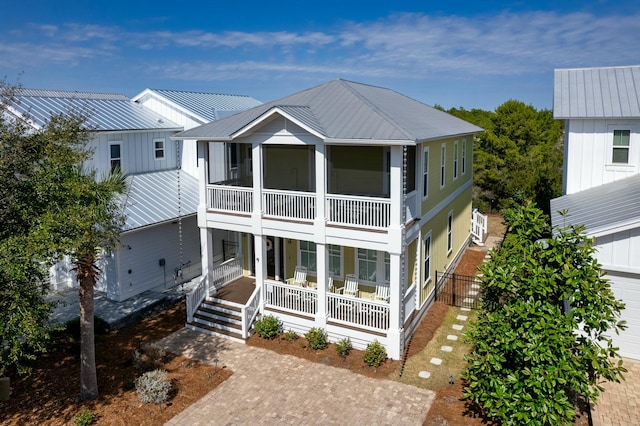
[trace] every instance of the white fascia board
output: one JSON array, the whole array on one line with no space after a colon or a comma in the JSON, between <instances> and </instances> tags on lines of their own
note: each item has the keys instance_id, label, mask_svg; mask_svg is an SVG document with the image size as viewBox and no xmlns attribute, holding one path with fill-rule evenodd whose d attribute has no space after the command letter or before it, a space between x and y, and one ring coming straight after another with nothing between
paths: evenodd
<instances>
[{"instance_id":1,"label":"white fascia board","mask_svg":"<svg viewBox=\"0 0 640 426\"><path fill-rule=\"evenodd\" d=\"M325 144L332 145L351 145L374 146L405 146L403 145L415 146L417 141L411 140L394 140L366 139L353 139L331 138L323 138Z\"/></svg>"},{"instance_id":2,"label":"white fascia board","mask_svg":"<svg viewBox=\"0 0 640 426\"><path fill-rule=\"evenodd\" d=\"M473 136L477 133L483 133L484 131L483 129L482 131L474 132L470 132L455 134L446 135L438 137L421 139L416 141L418 144L421 143L427 142L436 141L447 139L458 138L466 136Z\"/></svg>"},{"instance_id":3,"label":"white fascia board","mask_svg":"<svg viewBox=\"0 0 640 426\"><path fill-rule=\"evenodd\" d=\"M233 139L244 136L251 132L252 129L277 113L278 114L320 139L324 139L325 135L322 134L311 128L304 123L286 113L276 106L266 112L231 135L232 140Z\"/></svg>"},{"instance_id":4,"label":"white fascia board","mask_svg":"<svg viewBox=\"0 0 640 426\"><path fill-rule=\"evenodd\" d=\"M137 129L131 130L133 129L111 130L94 130L91 132L108 134L113 133L145 133L152 132L156 133L163 132L180 132L184 130L181 126L176 128L161 128Z\"/></svg>"},{"instance_id":5,"label":"white fascia board","mask_svg":"<svg viewBox=\"0 0 640 426\"><path fill-rule=\"evenodd\" d=\"M204 137L200 136L186 137L176 137L175 135L171 135L169 139L176 141L186 140L190 140L208 142L224 142L231 141L235 138L229 137Z\"/></svg>"},{"instance_id":6,"label":"white fascia board","mask_svg":"<svg viewBox=\"0 0 640 426\"><path fill-rule=\"evenodd\" d=\"M618 223L613 226L602 227L591 230L587 229L587 236L592 237L598 238L604 236L626 231L631 229L640 228L640 217L632 220L625 222Z\"/></svg>"}]
</instances>

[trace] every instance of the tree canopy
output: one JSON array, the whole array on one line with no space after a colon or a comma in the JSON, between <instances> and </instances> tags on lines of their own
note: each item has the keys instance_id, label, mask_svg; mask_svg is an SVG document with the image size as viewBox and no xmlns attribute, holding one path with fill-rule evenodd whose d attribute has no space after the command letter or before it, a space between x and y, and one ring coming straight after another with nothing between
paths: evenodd
<instances>
[{"instance_id":1,"label":"tree canopy","mask_svg":"<svg viewBox=\"0 0 640 426\"><path fill-rule=\"evenodd\" d=\"M624 305L615 298L595 258L591 239L587 238L582 226L557 227L552 235L546 216L531 202L506 210L505 219L508 228L504 243L481 268L482 308L477 320L466 336L473 346L464 375L466 384L464 396L482 407L488 417L509 424L556 425L573 423L575 398L579 394L596 403L603 380L619 381L625 369L609 334L624 329L624 322L618 319Z\"/></svg>"},{"instance_id":2,"label":"tree canopy","mask_svg":"<svg viewBox=\"0 0 640 426\"><path fill-rule=\"evenodd\" d=\"M549 200L561 195L563 150L562 142L563 128L562 121L554 120L551 110L538 110L517 100L509 100L501 105L493 112L476 109L452 108L446 112L484 128L485 132L478 135L474 148L474 205L484 211L507 208L510 199L515 196L525 197L536 201L545 213L549 213Z\"/></svg>"}]
</instances>

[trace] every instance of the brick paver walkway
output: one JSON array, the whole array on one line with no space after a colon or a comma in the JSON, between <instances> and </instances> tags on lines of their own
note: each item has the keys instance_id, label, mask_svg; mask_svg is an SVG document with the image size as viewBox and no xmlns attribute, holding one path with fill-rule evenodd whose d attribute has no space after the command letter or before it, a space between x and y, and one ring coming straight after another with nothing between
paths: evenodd
<instances>
[{"instance_id":1,"label":"brick paver walkway","mask_svg":"<svg viewBox=\"0 0 640 426\"><path fill-rule=\"evenodd\" d=\"M640 425L640 361L628 359L624 359L624 366L628 371L625 375L625 381L618 383L607 383L604 385L605 391L599 398L597 406L592 409L593 426L636 426Z\"/></svg>"},{"instance_id":2,"label":"brick paver walkway","mask_svg":"<svg viewBox=\"0 0 640 426\"><path fill-rule=\"evenodd\" d=\"M235 373L230 378L190 407L170 420L166 425L179 426L251 424L256 425L285 424L325 425L336 424L397 425L422 425L436 394L430 391L388 380L371 379L342 369L327 366L214 337L186 329L182 329L158 342L168 351L211 363L218 358L218 366L225 365Z\"/></svg>"}]
</instances>

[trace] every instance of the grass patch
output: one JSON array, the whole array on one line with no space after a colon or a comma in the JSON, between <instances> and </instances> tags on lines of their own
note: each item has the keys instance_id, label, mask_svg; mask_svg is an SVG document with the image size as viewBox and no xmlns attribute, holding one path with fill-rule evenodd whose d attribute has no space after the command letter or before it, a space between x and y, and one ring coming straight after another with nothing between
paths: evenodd
<instances>
[{"instance_id":1,"label":"grass patch","mask_svg":"<svg viewBox=\"0 0 640 426\"><path fill-rule=\"evenodd\" d=\"M404 368L403 375L399 380L400 382L427 389L436 390L449 385L449 376L453 376L457 383L460 379L460 372L465 368L466 363L463 357L471 350L470 345L464 343L462 333L468 329L470 321L474 320L477 315L476 311L461 311L460 308L450 307L441 326L435 333L428 345L419 353L408 359ZM430 378L424 379L417 376L422 370L431 372ZM434 357L442 359L442 364L438 366L429 362ZM465 326L461 332L452 328L453 324L459 324ZM444 352L440 349L444 346L453 346L453 352ZM455 320L458 315L464 315L469 318L465 321ZM457 335L459 340L453 341L447 339L447 335Z\"/></svg>"}]
</instances>

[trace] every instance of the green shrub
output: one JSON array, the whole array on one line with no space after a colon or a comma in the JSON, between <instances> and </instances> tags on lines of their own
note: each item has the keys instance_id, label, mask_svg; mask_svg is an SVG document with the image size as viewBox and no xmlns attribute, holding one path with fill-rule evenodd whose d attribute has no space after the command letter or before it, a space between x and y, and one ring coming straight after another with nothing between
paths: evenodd
<instances>
[{"instance_id":1,"label":"green shrub","mask_svg":"<svg viewBox=\"0 0 640 426\"><path fill-rule=\"evenodd\" d=\"M97 417L95 413L88 409L86 409L73 418L75 426L87 426L92 424L96 421Z\"/></svg>"},{"instance_id":2,"label":"green shrub","mask_svg":"<svg viewBox=\"0 0 640 426\"><path fill-rule=\"evenodd\" d=\"M280 320L276 317L272 315L265 315L255 322L255 330L258 335L263 338L268 339L272 339L282 333L282 324Z\"/></svg>"},{"instance_id":3,"label":"green shrub","mask_svg":"<svg viewBox=\"0 0 640 426\"><path fill-rule=\"evenodd\" d=\"M156 369L145 373L135 380L135 385L140 401L147 403L153 402L159 404L167 400L171 389L171 384L167 379L166 371L160 369Z\"/></svg>"},{"instance_id":4,"label":"green shrub","mask_svg":"<svg viewBox=\"0 0 640 426\"><path fill-rule=\"evenodd\" d=\"M350 340L351 339L347 337L338 341L335 345L337 353L344 359L347 357L352 348L352 344Z\"/></svg>"},{"instance_id":5,"label":"green shrub","mask_svg":"<svg viewBox=\"0 0 640 426\"><path fill-rule=\"evenodd\" d=\"M293 342L299 338L299 336L296 332L292 330L289 330L283 333L283 339L289 342Z\"/></svg>"},{"instance_id":6,"label":"green shrub","mask_svg":"<svg viewBox=\"0 0 640 426\"><path fill-rule=\"evenodd\" d=\"M134 367L140 370L149 370L161 367L165 362L167 354L165 350L156 343L145 343L133 351L132 359Z\"/></svg>"},{"instance_id":7,"label":"green shrub","mask_svg":"<svg viewBox=\"0 0 640 426\"><path fill-rule=\"evenodd\" d=\"M371 367L376 367L386 360L387 356L386 350L384 346L376 339L371 343L367 345L365 352L363 357L366 364Z\"/></svg>"},{"instance_id":8,"label":"green shrub","mask_svg":"<svg viewBox=\"0 0 640 426\"><path fill-rule=\"evenodd\" d=\"M311 348L316 350L323 349L327 346L327 335L325 331L319 328L313 327L304 335L309 344Z\"/></svg>"}]
</instances>

